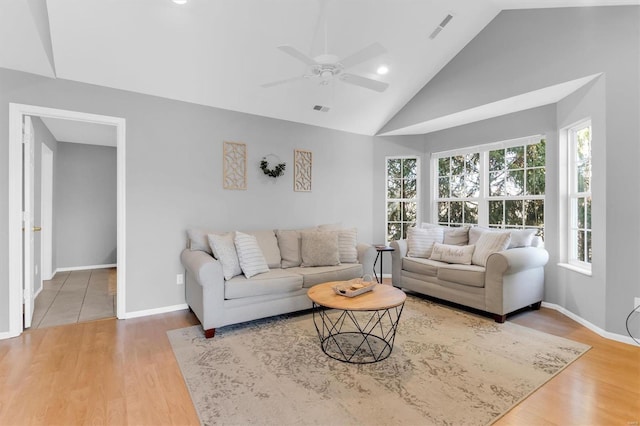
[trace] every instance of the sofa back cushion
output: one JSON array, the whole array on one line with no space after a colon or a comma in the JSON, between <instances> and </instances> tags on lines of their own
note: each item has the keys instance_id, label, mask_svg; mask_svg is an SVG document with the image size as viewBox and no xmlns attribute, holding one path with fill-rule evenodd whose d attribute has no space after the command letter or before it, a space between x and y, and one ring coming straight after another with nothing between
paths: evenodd
<instances>
[{"instance_id":1,"label":"sofa back cushion","mask_svg":"<svg viewBox=\"0 0 640 426\"><path fill-rule=\"evenodd\" d=\"M438 226L437 227L423 228L417 228L413 227L408 229L408 236L407 240L408 250L407 257L429 258L431 256L432 250L435 243L442 243L444 237L443 228Z\"/></svg>"},{"instance_id":2,"label":"sofa back cushion","mask_svg":"<svg viewBox=\"0 0 640 426\"><path fill-rule=\"evenodd\" d=\"M191 228L187 230L188 242L188 248L195 251L202 251L206 252L211 255L213 254L212 249L209 243L208 238L208 234L222 234L222 233L210 230L199 228Z\"/></svg>"},{"instance_id":3,"label":"sofa back cushion","mask_svg":"<svg viewBox=\"0 0 640 426\"><path fill-rule=\"evenodd\" d=\"M427 223L422 223L420 227L426 229L430 228L439 227L443 229L444 236L442 243L450 245L456 245L463 246L469 244L469 231L470 227L468 226L455 227L443 226L437 224Z\"/></svg>"}]
</instances>

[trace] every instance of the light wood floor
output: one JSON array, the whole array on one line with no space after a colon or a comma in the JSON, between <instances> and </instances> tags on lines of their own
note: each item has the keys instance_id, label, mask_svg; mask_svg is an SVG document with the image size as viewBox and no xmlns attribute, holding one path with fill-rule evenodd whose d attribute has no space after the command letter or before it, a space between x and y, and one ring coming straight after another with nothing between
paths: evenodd
<instances>
[{"instance_id":1,"label":"light wood floor","mask_svg":"<svg viewBox=\"0 0 640 426\"><path fill-rule=\"evenodd\" d=\"M0 425L54 424L67 425L85 424L138 425L157 425L166 424L197 425L198 419L166 336L166 331L197 324L196 318L188 310L172 313L122 321L111 319L28 331L19 337L0 342ZM539 311L522 313L508 319L519 324L588 344L593 348L498 421L498 425L637 425L640 420L640 348L604 339L555 311L543 308Z\"/></svg>"}]
</instances>

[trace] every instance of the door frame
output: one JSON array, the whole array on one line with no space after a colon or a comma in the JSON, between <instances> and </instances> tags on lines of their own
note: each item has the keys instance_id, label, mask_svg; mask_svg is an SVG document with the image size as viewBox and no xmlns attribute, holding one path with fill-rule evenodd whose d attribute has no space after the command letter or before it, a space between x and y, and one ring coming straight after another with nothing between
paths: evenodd
<instances>
[{"instance_id":1,"label":"door frame","mask_svg":"<svg viewBox=\"0 0 640 426\"><path fill-rule=\"evenodd\" d=\"M41 179L41 209L40 213L42 230L41 235L40 276L43 280L51 280L53 276L53 194L53 152L47 144L41 143L41 167L40 171ZM43 289L41 285L40 291Z\"/></svg>"},{"instance_id":2,"label":"door frame","mask_svg":"<svg viewBox=\"0 0 640 426\"><path fill-rule=\"evenodd\" d=\"M20 335L23 331L23 317L22 308L24 300L24 295L22 281L22 263L23 259L22 248L22 187L23 183L22 170L23 166L22 155L22 143L23 119L25 115L69 120L116 126L117 167L117 318L125 318L126 314L126 281L126 198L125 194L126 188L125 146L126 142L126 120L123 118L23 104L9 103L9 156L8 160L9 182L9 291L9 333L8 337L14 337Z\"/></svg>"}]
</instances>

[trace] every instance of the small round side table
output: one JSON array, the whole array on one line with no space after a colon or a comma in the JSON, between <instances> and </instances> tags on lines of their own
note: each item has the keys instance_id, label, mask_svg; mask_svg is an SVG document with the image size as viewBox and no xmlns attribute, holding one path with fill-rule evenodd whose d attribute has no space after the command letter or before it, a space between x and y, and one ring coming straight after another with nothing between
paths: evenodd
<instances>
[{"instance_id":1,"label":"small round side table","mask_svg":"<svg viewBox=\"0 0 640 426\"><path fill-rule=\"evenodd\" d=\"M384 245L376 245L373 247L377 250L377 255L373 267L373 272L377 282L381 284L383 279L383 261L382 254L385 252L392 252L396 250L392 247ZM375 267L379 260L380 262L380 274L379 278L376 272Z\"/></svg>"}]
</instances>

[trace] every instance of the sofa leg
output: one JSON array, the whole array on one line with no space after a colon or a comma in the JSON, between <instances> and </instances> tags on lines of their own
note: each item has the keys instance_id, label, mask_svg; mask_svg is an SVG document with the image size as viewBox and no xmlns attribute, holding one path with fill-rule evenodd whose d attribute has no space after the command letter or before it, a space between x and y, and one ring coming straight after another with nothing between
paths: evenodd
<instances>
[{"instance_id":1,"label":"sofa leg","mask_svg":"<svg viewBox=\"0 0 640 426\"><path fill-rule=\"evenodd\" d=\"M534 310L540 310L542 301L538 301L540 302L537 302L531 305L531 308Z\"/></svg>"},{"instance_id":2,"label":"sofa leg","mask_svg":"<svg viewBox=\"0 0 640 426\"><path fill-rule=\"evenodd\" d=\"M205 338L209 339L214 337L215 333L215 328L211 328L211 329L204 330Z\"/></svg>"},{"instance_id":3,"label":"sofa leg","mask_svg":"<svg viewBox=\"0 0 640 426\"><path fill-rule=\"evenodd\" d=\"M494 314L494 318L495 322L500 323L504 323L506 320L506 315L502 315Z\"/></svg>"}]
</instances>

